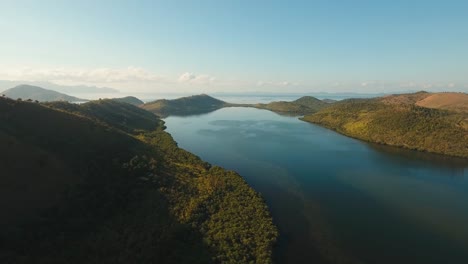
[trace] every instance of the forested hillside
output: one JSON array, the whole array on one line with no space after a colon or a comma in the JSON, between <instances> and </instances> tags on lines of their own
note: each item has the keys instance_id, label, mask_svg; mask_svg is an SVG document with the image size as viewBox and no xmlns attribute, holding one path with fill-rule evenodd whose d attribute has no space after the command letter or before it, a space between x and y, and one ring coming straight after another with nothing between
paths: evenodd
<instances>
[{"instance_id":1,"label":"forested hillside","mask_svg":"<svg viewBox=\"0 0 468 264\"><path fill-rule=\"evenodd\" d=\"M117 98L112 98L111 100L117 101L119 102L123 102L138 106L144 104L144 102L137 98L133 96L125 96L127 97Z\"/></svg>"},{"instance_id":2,"label":"forested hillside","mask_svg":"<svg viewBox=\"0 0 468 264\"><path fill-rule=\"evenodd\" d=\"M422 92L413 94L390 96L372 99L352 99L339 102L314 114L305 116L303 120L321 125L349 136L372 142L418 150L468 158L468 112L421 107L417 104L432 94Z\"/></svg>"},{"instance_id":3,"label":"forested hillside","mask_svg":"<svg viewBox=\"0 0 468 264\"><path fill-rule=\"evenodd\" d=\"M166 117L170 115L189 115L207 113L224 107L228 105L226 102L217 99L205 94L200 94L202 95L197 95L170 100L164 99L158 100L144 104L141 107L151 112L156 114L161 117Z\"/></svg>"},{"instance_id":4,"label":"forested hillside","mask_svg":"<svg viewBox=\"0 0 468 264\"><path fill-rule=\"evenodd\" d=\"M304 96L296 100L291 102L283 101L277 101L266 104L258 104L254 105L254 107L268 110L282 114L298 115L302 115L314 113L328 106L330 103L323 101L311 96Z\"/></svg>"},{"instance_id":5,"label":"forested hillside","mask_svg":"<svg viewBox=\"0 0 468 264\"><path fill-rule=\"evenodd\" d=\"M0 178L1 200L0 263L271 263L272 247L278 234L263 200L239 175L204 162L194 155L179 148L170 135L164 131L162 121L142 110L128 104L105 100L79 105L56 103L46 105L0 98L0 145L0 163L2 171Z\"/></svg>"}]
</instances>

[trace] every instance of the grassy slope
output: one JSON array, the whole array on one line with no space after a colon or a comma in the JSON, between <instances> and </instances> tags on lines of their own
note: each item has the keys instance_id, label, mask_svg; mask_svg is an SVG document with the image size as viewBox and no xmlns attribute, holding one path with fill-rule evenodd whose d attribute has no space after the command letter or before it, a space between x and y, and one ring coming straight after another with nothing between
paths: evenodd
<instances>
[{"instance_id":1,"label":"grassy slope","mask_svg":"<svg viewBox=\"0 0 468 264\"><path fill-rule=\"evenodd\" d=\"M278 234L263 200L236 174L217 167L212 167L195 156L177 147L170 135L163 131L162 122L153 116L151 120L141 109L125 104L105 100L82 105L44 105L0 99L0 141L5 148L0 149L0 161L3 172L0 178L2 209L1 219L3 228L0 232L0 262L5 263L206 263L214 262L231 263L271 263L271 248ZM137 125L122 130L122 119L114 115L106 116L120 111L127 117L139 118Z\"/></svg>"},{"instance_id":2,"label":"grassy slope","mask_svg":"<svg viewBox=\"0 0 468 264\"><path fill-rule=\"evenodd\" d=\"M463 112L455 112L439 109L433 109L417 106L416 103L431 95L426 93L411 94L371 99L352 99L339 102L314 114L305 116L303 120L325 126L346 135L368 141L411 149L463 157L468 157L468 114Z\"/></svg>"},{"instance_id":3,"label":"grassy slope","mask_svg":"<svg viewBox=\"0 0 468 264\"><path fill-rule=\"evenodd\" d=\"M453 93L447 92L449 93L441 93L433 94L415 103L419 106L430 108L433 108L449 110L460 112L468 112L468 94L464 93Z\"/></svg>"}]
</instances>

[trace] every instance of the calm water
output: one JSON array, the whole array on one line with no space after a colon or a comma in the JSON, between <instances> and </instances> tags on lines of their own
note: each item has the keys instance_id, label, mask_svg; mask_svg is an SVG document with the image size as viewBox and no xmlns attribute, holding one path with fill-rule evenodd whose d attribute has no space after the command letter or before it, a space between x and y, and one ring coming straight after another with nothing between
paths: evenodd
<instances>
[{"instance_id":1,"label":"calm water","mask_svg":"<svg viewBox=\"0 0 468 264\"><path fill-rule=\"evenodd\" d=\"M268 111L248 108L226 108L205 115L185 117L170 117L166 119L167 131L172 134L181 147L194 153L209 162L239 172L247 182L263 195L269 205L276 223L280 227L281 238L275 251L277 263L468 263L468 161L368 144L343 136L329 130L289 117L281 116Z\"/></svg>"},{"instance_id":2,"label":"calm water","mask_svg":"<svg viewBox=\"0 0 468 264\"><path fill-rule=\"evenodd\" d=\"M218 99L231 103L268 103L274 101L292 101L306 95L310 95L320 99L328 99L341 100L349 98L366 98L378 96L383 94L342 94L334 93L330 94L326 93L303 93L299 94L275 93L268 93L264 94L252 93L247 95L244 93L210 93L208 94ZM75 97L91 100L96 100L100 98L115 98L129 96L134 96L145 102L149 102L160 99L174 99L182 97L194 95L193 93L136 93L120 92L118 93L71 93L70 95L77 96Z\"/></svg>"}]
</instances>

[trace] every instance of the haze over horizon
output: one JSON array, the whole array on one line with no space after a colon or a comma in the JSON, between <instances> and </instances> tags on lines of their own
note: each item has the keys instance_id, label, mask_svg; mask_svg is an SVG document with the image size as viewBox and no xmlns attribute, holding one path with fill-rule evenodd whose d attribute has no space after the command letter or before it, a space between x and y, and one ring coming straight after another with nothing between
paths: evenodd
<instances>
[{"instance_id":1,"label":"haze over horizon","mask_svg":"<svg viewBox=\"0 0 468 264\"><path fill-rule=\"evenodd\" d=\"M33 1L19 0L0 2L0 29L2 36L0 43L0 80L51 82L64 85L85 85L116 88L123 92L205 93L222 92L281 92L286 93L341 92L374 93L423 90L468 92L468 16L468 1L394 1L390 2L362 1L293 1L237 1L233 2L221 1Z\"/></svg>"}]
</instances>

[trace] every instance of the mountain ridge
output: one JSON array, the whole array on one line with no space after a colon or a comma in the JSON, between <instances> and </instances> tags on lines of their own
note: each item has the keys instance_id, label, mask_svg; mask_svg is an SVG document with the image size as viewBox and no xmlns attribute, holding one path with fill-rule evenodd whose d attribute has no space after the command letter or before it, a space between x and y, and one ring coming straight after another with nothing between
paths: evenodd
<instances>
[{"instance_id":1,"label":"mountain ridge","mask_svg":"<svg viewBox=\"0 0 468 264\"><path fill-rule=\"evenodd\" d=\"M45 89L41 87L29 85L19 85L12 88L6 90L1 93L13 99L17 99L19 98L25 100L29 99L32 100L36 100L41 102L60 101L67 101L72 102L87 101L86 99L82 99L72 96L67 95L53 90Z\"/></svg>"}]
</instances>

